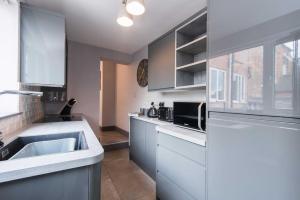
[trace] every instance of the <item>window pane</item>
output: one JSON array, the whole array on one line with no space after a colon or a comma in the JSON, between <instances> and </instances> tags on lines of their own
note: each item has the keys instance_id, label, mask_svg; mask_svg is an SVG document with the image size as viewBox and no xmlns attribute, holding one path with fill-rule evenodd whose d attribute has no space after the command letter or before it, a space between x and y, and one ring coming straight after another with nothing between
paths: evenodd
<instances>
[{"instance_id":1,"label":"window pane","mask_svg":"<svg viewBox=\"0 0 300 200\"><path fill-rule=\"evenodd\" d=\"M225 72L221 71L218 71L218 100L222 101L226 99L224 98L225 96Z\"/></svg>"},{"instance_id":2,"label":"window pane","mask_svg":"<svg viewBox=\"0 0 300 200\"><path fill-rule=\"evenodd\" d=\"M215 87L214 93L212 93L211 87L210 90L210 107L225 109L226 103L227 81L227 75L229 71L228 65L229 61L229 55L225 55L223 56L217 57L209 60L209 65L210 71L215 71L216 75L213 76L215 77L210 77L209 82L210 85ZM217 95L213 95L214 99L212 98L212 94L216 94Z\"/></svg>"},{"instance_id":3,"label":"window pane","mask_svg":"<svg viewBox=\"0 0 300 200\"><path fill-rule=\"evenodd\" d=\"M253 48L244 50L232 54L232 58L231 63L233 69L232 92L232 108L236 109L251 110L261 110L262 108L263 94L262 96L263 89L262 91L263 75L263 46Z\"/></svg>"},{"instance_id":4,"label":"window pane","mask_svg":"<svg viewBox=\"0 0 300 200\"><path fill-rule=\"evenodd\" d=\"M212 81L210 87L210 98L216 100L217 96L217 83L216 81ZM211 75L211 79L213 80L217 80L217 72L216 70L212 70L210 71Z\"/></svg>"},{"instance_id":5,"label":"window pane","mask_svg":"<svg viewBox=\"0 0 300 200\"><path fill-rule=\"evenodd\" d=\"M293 71L295 63L293 62L295 61L296 45L297 42L293 41L282 44L277 45L275 49L275 75L274 79L275 89L275 108L278 109L286 109L291 110L293 107L292 102L293 104Z\"/></svg>"},{"instance_id":6,"label":"window pane","mask_svg":"<svg viewBox=\"0 0 300 200\"><path fill-rule=\"evenodd\" d=\"M238 101L238 80L237 80L238 78L236 74L233 75L232 88L232 100L234 101Z\"/></svg>"}]
</instances>

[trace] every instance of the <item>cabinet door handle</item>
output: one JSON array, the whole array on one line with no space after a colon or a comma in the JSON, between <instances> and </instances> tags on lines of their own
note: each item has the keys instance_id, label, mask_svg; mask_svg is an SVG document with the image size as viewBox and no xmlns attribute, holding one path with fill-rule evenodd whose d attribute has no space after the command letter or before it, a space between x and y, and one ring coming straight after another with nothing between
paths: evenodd
<instances>
[{"instance_id":1,"label":"cabinet door handle","mask_svg":"<svg viewBox=\"0 0 300 200\"><path fill-rule=\"evenodd\" d=\"M202 101L198 107L198 126L201 131L203 131L201 124L202 113L201 112L203 104Z\"/></svg>"}]
</instances>

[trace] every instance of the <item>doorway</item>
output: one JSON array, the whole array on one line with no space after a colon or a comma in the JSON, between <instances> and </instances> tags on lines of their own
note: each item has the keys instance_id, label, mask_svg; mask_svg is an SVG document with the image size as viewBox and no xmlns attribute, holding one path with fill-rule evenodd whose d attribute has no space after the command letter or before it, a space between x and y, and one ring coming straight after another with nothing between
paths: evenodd
<instances>
[{"instance_id":1,"label":"doorway","mask_svg":"<svg viewBox=\"0 0 300 200\"><path fill-rule=\"evenodd\" d=\"M100 101L99 124L100 129L99 134L99 139L105 151L113 150L128 147L128 133L120 129L116 125L116 65L113 61L107 60L101 60L100 63Z\"/></svg>"}]
</instances>

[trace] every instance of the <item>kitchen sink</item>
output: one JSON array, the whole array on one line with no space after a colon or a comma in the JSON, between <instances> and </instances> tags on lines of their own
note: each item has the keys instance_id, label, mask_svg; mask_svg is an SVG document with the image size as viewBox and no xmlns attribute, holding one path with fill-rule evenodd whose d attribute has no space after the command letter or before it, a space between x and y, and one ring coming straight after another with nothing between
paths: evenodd
<instances>
[{"instance_id":1,"label":"kitchen sink","mask_svg":"<svg viewBox=\"0 0 300 200\"><path fill-rule=\"evenodd\" d=\"M15 159L28 157L44 155L56 153L63 153L70 152L75 150L75 145L76 139L74 138L68 138L64 139L52 140L46 141L34 142L26 145L19 151L13 156L9 159Z\"/></svg>"},{"instance_id":2,"label":"kitchen sink","mask_svg":"<svg viewBox=\"0 0 300 200\"><path fill-rule=\"evenodd\" d=\"M83 132L76 132L72 133L67 133L57 134L43 135L33 136L19 137L14 140L0 149L0 161L16 159L29 157L46 155L51 154L63 153L81 150L88 149L85 138Z\"/></svg>"}]
</instances>

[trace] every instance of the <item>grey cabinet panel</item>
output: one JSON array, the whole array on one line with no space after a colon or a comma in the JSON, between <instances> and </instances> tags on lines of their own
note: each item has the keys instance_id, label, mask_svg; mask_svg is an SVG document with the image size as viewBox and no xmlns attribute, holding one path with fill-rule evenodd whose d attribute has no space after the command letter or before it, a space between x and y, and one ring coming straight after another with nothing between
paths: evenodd
<instances>
[{"instance_id":1,"label":"grey cabinet panel","mask_svg":"<svg viewBox=\"0 0 300 200\"><path fill-rule=\"evenodd\" d=\"M100 162L98 164L58 172L41 175L13 181L2 183L0 188L1 200L69 200L100 200L100 189L101 171Z\"/></svg>"},{"instance_id":2,"label":"grey cabinet panel","mask_svg":"<svg viewBox=\"0 0 300 200\"><path fill-rule=\"evenodd\" d=\"M284 23L262 24L266 22L278 18L296 11L299 12L300 5L300 1L294 0L288 0L284 1L278 0L255 0L242 2L238 0L230 0L226 1L210 0L208 4L209 15L208 20L210 25L209 28L209 46L210 55L213 56L221 52L228 51L239 47L251 44L256 43L271 33L272 34L277 33L299 26L299 16L290 19ZM270 5L276 5L271 8Z\"/></svg>"},{"instance_id":3,"label":"grey cabinet panel","mask_svg":"<svg viewBox=\"0 0 300 200\"><path fill-rule=\"evenodd\" d=\"M145 144L146 136L146 130L143 122L139 120L133 119L131 117L130 124L130 155L131 159L135 161L141 168L144 168L145 166L146 161L145 158L146 151L145 147L146 143Z\"/></svg>"},{"instance_id":4,"label":"grey cabinet panel","mask_svg":"<svg viewBox=\"0 0 300 200\"><path fill-rule=\"evenodd\" d=\"M156 135L155 124L148 123L140 120L131 118L130 121L130 158L138 165L151 177L155 180L156 174Z\"/></svg>"},{"instance_id":5,"label":"grey cabinet panel","mask_svg":"<svg viewBox=\"0 0 300 200\"><path fill-rule=\"evenodd\" d=\"M176 32L172 31L162 38L155 41L148 46L148 57L149 61L148 66L148 90L158 90L163 89L174 88L175 82L175 33Z\"/></svg>"},{"instance_id":6,"label":"grey cabinet panel","mask_svg":"<svg viewBox=\"0 0 300 200\"><path fill-rule=\"evenodd\" d=\"M58 14L32 7L22 4L21 9L21 37L21 50L20 54L21 58L21 82L25 84L40 85L46 85L61 86L65 85L65 42L66 44L65 35L65 17Z\"/></svg>"},{"instance_id":7,"label":"grey cabinet panel","mask_svg":"<svg viewBox=\"0 0 300 200\"><path fill-rule=\"evenodd\" d=\"M191 196L182 190L175 184L173 183L161 174L159 172L157 173L157 177L156 184L160 186L158 187L157 188L156 193L160 200L194 200Z\"/></svg>"},{"instance_id":8,"label":"grey cabinet panel","mask_svg":"<svg viewBox=\"0 0 300 200\"><path fill-rule=\"evenodd\" d=\"M160 144L157 149L157 168L158 172L162 174L189 194L195 199L200 200L205 200L205 167L202 166L183 156L165 148Z\"/></svg>"},{"instance_id":9,"label":"grey cabinet panel","mask_svg":"<svg viewBox=\"0 0 300 200\"><path fill-rule=\"evenodd\" d=\"M146 164L149 176L150 175L155 181L156 173L156 149L157 143L156 138L157 140L157 134L155 129L156 125L154 124L147 123L146 129Z\"/></svg>"},{"instance_id":10,"label":"grey cabinet panel","mask_svg":"<svg viewBox=\"0 0 300 200\"><path fill-rule=\"evenodd\" d=\"M264 200L268 199L277 200L298 200L300 196L300 192L299 188L300 182L300 159L299 155L300 149L300 119L297 124L293 123L287 123L275 121L277 118L263 120L262 117L252 118L248 116L240 116L234 117L234 114L227 114L226 117L216 115L208 120L208 200Z\"/></svg>"},{"instance_id":11,"label":"grey cabinet panel","mask_svg":"<svg viewBox=\"0 0 300 200\"><path fill-rule=\"evenodd\" d=\"M199 145L185 141L169 135L161 133L159 133L158 140L158 144L179 154L188 158L202 165L205 165L205 161L206 159L205 155L206 155L206 148Z\"/></svg>"}]
</instances>

